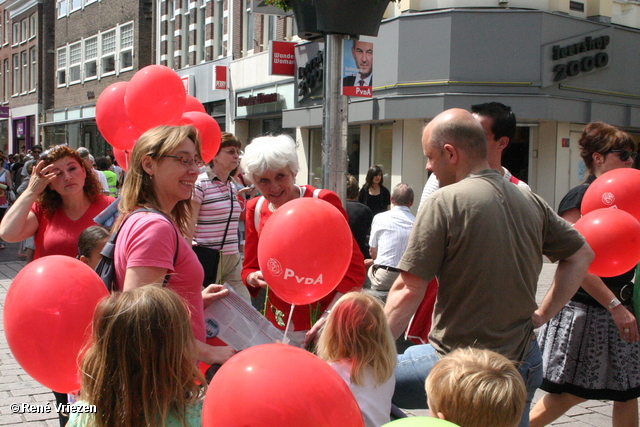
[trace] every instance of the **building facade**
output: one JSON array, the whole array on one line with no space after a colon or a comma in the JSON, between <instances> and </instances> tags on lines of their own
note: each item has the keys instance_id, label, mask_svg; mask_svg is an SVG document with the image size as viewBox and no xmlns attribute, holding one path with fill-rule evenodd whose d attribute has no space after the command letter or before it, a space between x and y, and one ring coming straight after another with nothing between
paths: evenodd
<instances>
[{"instance_id":1,"label":"building facade","mask_svg":"<svg viewBox=\"0 0 640 427\"><path fill-rule=\"evenodd\" d=\"M468 109L474 104L495 101L511 106L518 119L518 134L504 155L503 164L555 207L567 191L585 179L587 173L579 155L578 139L585 123L603 121L622 128L640 140L640 80L634 71L640 66L640 57L635 54L640 46L640 32L637 24L638 2L546 2L504 1L501 7L484 5L480 2L417 0L390 5L377 37L360 38L374 43L374 64L374 85L372 98L350 98L349 103L349 144L361 184L370 165L382 165L386 182L392 186L405 181L420 190L428 179L420 139L424 124L444 110L455 107ZM322 168L322 98L309 96L299 99L297 108L283 111L283 127L295 127L307 163L297 177L321 186L318 173ZM303 54L303 50L323 50L320 42L298 47L299 67L305 66L313 55ZM529 7L547 3L547 10ZM480 7L461 7L470 3Z\"/></svg>"}]
</instances>

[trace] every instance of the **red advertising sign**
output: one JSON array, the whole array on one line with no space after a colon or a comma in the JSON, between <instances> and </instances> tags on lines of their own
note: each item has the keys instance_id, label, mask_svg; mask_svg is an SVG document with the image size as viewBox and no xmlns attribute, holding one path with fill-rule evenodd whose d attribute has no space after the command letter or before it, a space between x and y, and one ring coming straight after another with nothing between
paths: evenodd
<instances>
[{"instance_id":1,"label":"red advertising sign","mask_svg":"<svg viewBox=\"0 0 640 427\"><path fill-rule=\"evenodd\" d=\"M227 67L225 66L215 66L215 82L214 89L219 89L226 90L227 88Z\"/></svg>"},{"instance_id":2,"label":"red advertising sign","mask_svg":"<svg viewBox=\"0 0 640 427\"><path fill-rule=\"evenodd\" d=\"M270 75L280 75L295 76L295 53L294 49L296 44L295 42L270 41Z\"/></svg>"}]
</instances>

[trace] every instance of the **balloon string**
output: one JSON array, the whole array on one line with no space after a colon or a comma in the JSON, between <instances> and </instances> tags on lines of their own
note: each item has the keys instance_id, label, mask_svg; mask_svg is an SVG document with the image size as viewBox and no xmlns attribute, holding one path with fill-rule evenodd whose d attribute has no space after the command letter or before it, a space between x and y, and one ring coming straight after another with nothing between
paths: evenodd
<instances>
[{"instance_id":1,"label":"balloon string","mask_svg":"<svg viewBox=\"0 0 640 427\"><path fill-rule=\"evenodd\" d=\"M288 318L286 327L282 342L285 344L288 344L290 340L287 338L287 334L289 330L289 328L291 324L292 316L295 306L295 304L292 304L291 307L289 314L289 318Z\"/></svg>"}]
</instances>

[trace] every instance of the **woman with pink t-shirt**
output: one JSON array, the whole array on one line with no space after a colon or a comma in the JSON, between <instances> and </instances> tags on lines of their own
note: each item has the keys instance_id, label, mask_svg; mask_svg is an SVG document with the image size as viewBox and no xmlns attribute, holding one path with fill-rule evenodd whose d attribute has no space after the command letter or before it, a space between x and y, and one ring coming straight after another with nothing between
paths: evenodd
<instances>
[{"instance_id":1,"label":"woman with pink t-shirt","mask_svg":"<svg viewBox=\"0 0 640 427\"><path fill-rule=\"evenodd\" d=\"M173 290L185 300L190 311L192 328L197 340L198 359L207 364L221 364L235 353L230 347L216 347L205 344L204 305L227 294L227 290L222 291L220 285L212 285L202 290L203 270L194 252L184 238L190 219L193 214L190 202L193 188L203 162L200 155L200 144L196 128L189 126L161 126L145 132L139 139L132 150L129 168L122 188L119 209L122 214L114 227L122 223L116 245L114 262L118 290L126 291L150 284L160 286L165 285ZM154 210L130 214L142 207Z\"/></svg>"}]
</instances>

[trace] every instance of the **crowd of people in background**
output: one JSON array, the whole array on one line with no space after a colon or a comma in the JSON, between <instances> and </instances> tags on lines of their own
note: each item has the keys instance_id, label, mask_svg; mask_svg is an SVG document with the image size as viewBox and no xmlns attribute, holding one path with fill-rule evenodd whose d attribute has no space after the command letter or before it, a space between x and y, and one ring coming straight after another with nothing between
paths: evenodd
<instances>
[{"instance_id":1,"label":"crowd of people in background","mask_svg":"<svg viewBox=\"0 0 640 427\"><path fill-rule=\"evenodd\" d=\"M287 135L257 137L246 145L233 134L223 133L219 151L208 164L203 161L197 129L190 126L161 126L145 132L132 149L126 174L111 156L94 157L87 148L32 146L27 154L0 155L0 247L6 242L19 242L27 261L50 255L71 255L95 269L101 258L100 251L114 231L119 231L114 258L116 291L98 305L93 321L93 336L81 363L82 381L79 401L97 406L97 414L68 417L61 413L61 426L118 425L201 425L202 398L208 383L193 361L220 366L236 354L232 347L208 344L205 335L204 309L233 291L252 304L277 328L287 331L289 344L310 349L332 366L349 386L359 404L366 427L380 426L403 414L399 408L429 408L432 416L464 426L544 426L586 399L614 399L614 426L637 427L640 390L640 334L628 293L635 270L607 280L585 272L594 255L582 236L571 226L579 219L581 199L590 183L607 170L632 166L637 147L628 134L601 122L587 125L578 144L590 178L563 198L558 214L501 164L502 154L514 137L517 119L509 107L495 102L442 112L427 125L421 139L430 175L416 209L414 189L407 183L384 187L391 180L379 164L371 166L364 176L347 175L345 205L334 192L295 183L299 167L297 143ZM345 275L333 291L316 303L293 308L270 288L258 263L258 247L264 225L274 212L294 199L318 198L334 205L349 223L353 236L353 248ZM556 279L539 307L534 298L543 255L558 263ZM427 344L410 346L402 354L396 344L412 318L429 319L422 336ZM105 227L94 219L118 198L118 216L113 227ZM435 305L421 305L430 286L437 286ZM547 393L530 412L533 394L540 384ZM67 403L67 395L54 392L57 403ZM154 400L146 399L153 388Z\"/></svg>"}]
</instances>

